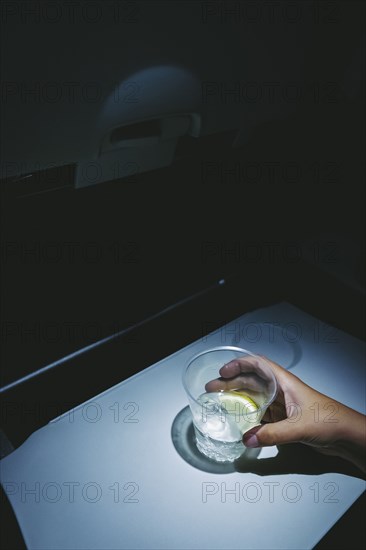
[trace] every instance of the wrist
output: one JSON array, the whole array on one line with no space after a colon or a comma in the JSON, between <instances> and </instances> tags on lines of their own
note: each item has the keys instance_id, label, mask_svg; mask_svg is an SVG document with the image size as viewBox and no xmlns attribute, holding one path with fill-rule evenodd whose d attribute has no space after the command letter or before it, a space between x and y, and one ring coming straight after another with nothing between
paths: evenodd
<instances>
[{"instance_id":1,"label":"wrist","mask_svg":"<svg viewBox=\"0 0 366 550\"><path fill-rule=\"evenodd\" d=\"M366 473L366 417L360 413L345 406L345 410L339 423L336 430L337 434L336 439L337 454L341 457L351 462L361 470Z\"/></svg>"}]
</instances>

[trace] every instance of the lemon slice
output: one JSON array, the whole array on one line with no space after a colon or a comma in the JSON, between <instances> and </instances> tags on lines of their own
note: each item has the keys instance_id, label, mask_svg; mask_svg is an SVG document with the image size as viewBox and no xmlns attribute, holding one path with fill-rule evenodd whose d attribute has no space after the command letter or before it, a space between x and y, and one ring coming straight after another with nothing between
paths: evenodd
<instances>
[{"instance_id":1,"label":"lemon slice","mask_svg":"<svg viewBox=\"0 0 366 550\"><path fill-rule=\"evenodd\" d=\"M260 409L253 399L244 393L239 391L232 391L228 392L222 392L218 395L222 410L226 412L227 430L233 438L241 439L242 435L254 427L260 424Z\"/></svg>"},{"instance_id":2,"label":"lemon slice","mask_svg":"<svg viewBox=\"0 0 366 550\"><path fill-rule=\"evenodd\" d=\"M238 391L224 392L219 393L219 398L220 402L224 407L229 414L231 413L234 414L238 412L238 406L241 412L244 407L244 413L249 413L257 411L259 408L257 404L247 395L243 393Z\"/></svg>"}]
</instances>

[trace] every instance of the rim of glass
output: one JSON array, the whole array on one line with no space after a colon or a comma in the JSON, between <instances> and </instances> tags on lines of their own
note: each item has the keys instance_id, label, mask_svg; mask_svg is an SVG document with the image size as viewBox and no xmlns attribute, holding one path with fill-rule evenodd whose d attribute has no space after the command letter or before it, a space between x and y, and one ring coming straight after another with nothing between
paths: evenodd
<instances>
[{"instance_id":1,"label":"rim of glass","mask_svg":"<svg viewBox=\"0 0 366 550\"><path fill-rule=\"evenodd\" d=\"M185 390L188 395L196 404L201 405L197 399L193 396L187 386L186 381L186 375L189 368L192 363L199 357L208 353L218 351L226 351L224 350L242 352L253 357L257 358L266 364L274 382L274 389L273 394L269 400L255 411L251 412L247 412L246 414L258 414L258 412L269 407L273 402L276 397L278 390L278 384L277 379L266 359L243 348L232 346L216 346L218 347L209 348L198 353L193 356L186 362L182 377L183 386Z\"/></svg>"}]
</instances>

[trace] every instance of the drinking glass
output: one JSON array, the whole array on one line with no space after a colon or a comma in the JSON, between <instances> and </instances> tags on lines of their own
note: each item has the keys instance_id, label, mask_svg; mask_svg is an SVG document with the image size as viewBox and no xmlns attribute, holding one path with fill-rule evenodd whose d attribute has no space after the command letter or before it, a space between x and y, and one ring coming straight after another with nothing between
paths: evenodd
<instances>
[{"instance_id":1,"label":"drinking glass","mask_svg":"<svg viewBox=\"0 0 366 550\"><path fill-rule=\"evenodd\" d=\"M183 385L187 394L192 415L197 447L204 455L218 462L232 462L244 452L245 448L242 442L243 434L252 428L259 425L267 409L275 398L277 391L277 382L273 372L266 360L244 349L231 346L220 346L200 352L192 357L188 362L183 375ZM237 374L229 378L221 377L219 371L225 364L240 358L240 362L236 368Z\"/></svg>"}]
</instances>

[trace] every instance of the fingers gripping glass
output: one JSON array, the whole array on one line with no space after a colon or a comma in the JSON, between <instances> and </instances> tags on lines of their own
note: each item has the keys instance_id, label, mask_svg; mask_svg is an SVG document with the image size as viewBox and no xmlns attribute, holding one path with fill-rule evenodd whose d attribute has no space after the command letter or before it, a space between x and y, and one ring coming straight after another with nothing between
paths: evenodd
<instances>
[{"instance_id":1,"label":"fingers gripping glass","mask_svg":"<svg viewBox=\"0 0 366 550\"><path fill-rule=\"evenodd\" d=\"M211 459L223 462L232 461L239 457L244 451L242 440L243 434L260 423L267 409L275 398L277 391L277 382L272 370L266 360L244 349L228 346L222 346L203 351L190 359L183 374L183 384L188 397L189 403L193 418L197 446L200 451Z\"/></svg>"}]
</instances>

